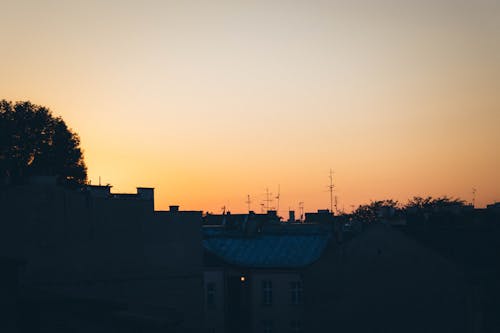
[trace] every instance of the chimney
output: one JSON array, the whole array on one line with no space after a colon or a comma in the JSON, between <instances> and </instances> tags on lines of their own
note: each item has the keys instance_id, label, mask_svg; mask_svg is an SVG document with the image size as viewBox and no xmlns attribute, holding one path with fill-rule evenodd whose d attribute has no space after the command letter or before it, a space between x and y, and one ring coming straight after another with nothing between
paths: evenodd
<instances>
[{"instance_id":1,"label":"chimney","mask_svg":"<svg viewBox=\"0 0 500 333\"><path fill-rule=\"evenodd\" d=\"M169 211L172 212L178 212L179 210L179 206L177 205L170 205L169 207Z\"/></svg>"},{"instance_id":2,"label":"chimney","mask_svg":"<svg viewBox=\"0 0 500 333\"><path fill-rule=\"evenodd\" d=\"M295 221L295 211L291 210L289 212L289 217L288 222L290 223L294 223Z\"/></svg>"},{"instance_id":3,"label":"chimney","mask_svg":"<svg viewBox=\"0 0 500 333\"><path fill-rule=\"evenodd\" d=\"M271 217L277 217L277 211L275 210L268 210L267 213L268 216Z\"/></svg>"}]
</instances>

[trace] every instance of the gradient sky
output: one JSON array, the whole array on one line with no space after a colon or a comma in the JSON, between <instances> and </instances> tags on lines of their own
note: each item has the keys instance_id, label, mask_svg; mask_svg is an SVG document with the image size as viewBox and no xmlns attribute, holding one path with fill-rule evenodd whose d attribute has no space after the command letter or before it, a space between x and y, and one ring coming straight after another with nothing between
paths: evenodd
<instances>
[{"instance_id":1,"label":"gradient sky","mask_svg":"<svg viewBox=\"0 0 500 333\"><path fill-rule=\"evenodd\" d=\"M280 213L285 216L287 208L298 209L298 202L303 201L306 211L329 207L329 169L333 169L339 208L350 210L351 206L377 199L393 198L404 201L415 195L448 195L472 200L471 188L476 187L479 207L500 199L500 1L354 1L87 1L0 0L0 99L25 100L48 107L80 135L91 182L111 183L115 192L134 192L136 186L156 187L156 209L166 209L169 204L181 204L181 208L219 212L224 205L234 212L245 212L247 193L252 197L252 209L259 212L267 188L275 194L281 185Z\"/></svg>"}]
</instances>

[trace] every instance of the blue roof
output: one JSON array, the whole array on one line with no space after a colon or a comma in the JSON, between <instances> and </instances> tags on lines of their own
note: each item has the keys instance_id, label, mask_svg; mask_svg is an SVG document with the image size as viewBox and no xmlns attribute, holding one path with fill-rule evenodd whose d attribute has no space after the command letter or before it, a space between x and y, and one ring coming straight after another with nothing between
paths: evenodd
<instances>
[{"instance_id":1,"label":"blue roof","mask_svg":"<svg viewBox=\"0 0 500 333\"><path fill-rule=\"evenodd\" d=\"M250 237L239 237L232 235L219 235L205 238L203 242L204 248L208 251L230 264L247 267L258 268L297 268L306 266L312 263L318 259L326 247L331 233L307 233L305 234L260 234Z\"/></svg>"}]
</instances>

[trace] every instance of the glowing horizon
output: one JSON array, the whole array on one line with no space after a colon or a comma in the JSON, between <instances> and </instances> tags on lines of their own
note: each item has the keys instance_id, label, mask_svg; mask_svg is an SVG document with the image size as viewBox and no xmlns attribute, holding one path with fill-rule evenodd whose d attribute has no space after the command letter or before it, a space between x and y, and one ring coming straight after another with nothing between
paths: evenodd
<instances>
[{"instance_id":1,"label":"glowing horizon","mask_svg":"<svg viewBox=\"0 0 500 333\"><path fill-rule=\"evenodd\" d=\"M403 203L413 196L450 196L472 201L472 188L476 188L476 207L500 201L500 33L500 4L493 1L423 1L418 3L386 0L378 2L310 1L259 1L245 4L232 1L215 1L208 3L163 1L77 2L27 0L6 2L0 34L4 42L0 65L0 99L25 100L48 107L80 135L91 182L113 185L114 192L134 192L137 186L155 187L155 209L167 209L170 204L180 204L181 209L219 212L223 206L233 212L247 212L247 195L251 195L253 211L260 212L267 187L274 197L280 184L280 214L285 216L289 208L298 211L298 202L304 202L305 212L330 207L328 170L333 169L339 208L350 212L352 206L390 197Z\"/></svg>"}]
</instances>

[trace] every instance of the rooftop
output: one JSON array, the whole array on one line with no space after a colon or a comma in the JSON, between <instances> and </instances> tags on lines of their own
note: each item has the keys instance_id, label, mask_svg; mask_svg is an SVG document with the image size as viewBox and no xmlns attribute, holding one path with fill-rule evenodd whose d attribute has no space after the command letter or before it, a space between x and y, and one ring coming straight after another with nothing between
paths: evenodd
<instances>
[{"instance_id":1,"label":"rooftop","mask_svg":"<svg viewBox=\"0 0 500 333\"><path fill-rule=\"evenodd\" d=\"M326 247L331 236L331 230L318 225L319 226L307 226L295 228L289 228L285 227L281 230L274 228L272 230L264 231L252 236L246 236L240 233L232 232L229 233L222 228L203 228L204 237L203 244L205 250L229 264L252 268L297 268L304 267L313 263L320 257Z\"/></svg>"}]
</instances>

